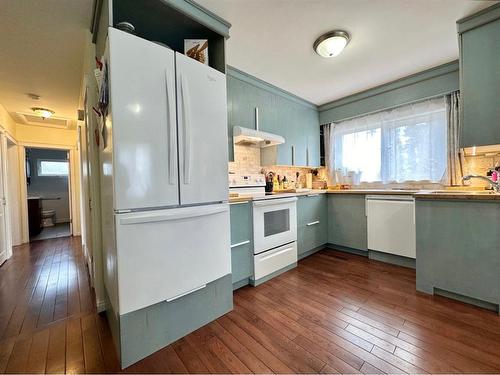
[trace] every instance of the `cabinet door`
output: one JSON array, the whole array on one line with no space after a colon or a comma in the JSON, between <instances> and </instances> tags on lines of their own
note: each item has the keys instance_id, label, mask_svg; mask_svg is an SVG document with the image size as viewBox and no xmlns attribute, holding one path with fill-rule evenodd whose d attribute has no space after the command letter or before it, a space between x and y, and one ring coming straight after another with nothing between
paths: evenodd
<instances>
[{"instance_id":1,"label":"cabinet door","mask_svg":"<svg viewBox=\"0 0 500 375\"><path fill-rule=\"evenodd\" d=\"M227 78L228 112L228 141L229 161L234 161L233 128L235 126L239 126L254 129L255 127L255 108L257 104L257 100L259 96L259 92L257 88L229 75Z\"/></svg>"},{"instance_id":2,"label":"cabinet door","mask_svg":"<svg viewBox=\"0 0 500 375\"><path fill-rule=\"evenodd\" d=\"M179 204L177 157L177 141L175 95L175 76L174 53L166 48L116 29L109 28L109 75L112 142L108 146L109 153L113 149L114 197L114 209L119 210L170 206Z\"/></svg>"},{"instance_id":3,"label":"cabinet door","mask_svg":"<svg viewBox=\"0 0 500 375\"><path fill-rule=\"evenodd\" d=\"M304 196L300 196L297 204L298 226L298 253L302 254L314 249L327 243L328 235L328 222L326 199L326 194L314 194L316 195Z\"/></svg>"},{"instance_id":4,"label":"cabinet door","mask_svg":"<svg viewBox=\"0 0 500 375\"><path fill-rule=\"evenodd\" d=\"M332 244L348 247L353 249L367 251L367 221L365 207L365 196L361 195L340 193L338 194L329 194L328 199L328 242Z\"/></svg>"},{"instance_id":5,"label":"cabinet door","mask_svg":"<svg viewBox=\"0 0 500 375\"><path fill-rule=\"evenodd\" d=\"M498 102L500 95L500 49L499 45L500 35L500 20L496 20L461 34L461 85L463 120L461 146L465 147L500 144L500 106Z\"/></svg>"},{"instance_id":6,"label":"cabinet door","mask_svg":"<svg viewBox=\"0 0 500 375\"><path fill-rule=\"evenodd\" d=\"M243 203L234 203L230 204L231 236L231 253L232 275L232 282L235 283L250 278L253 274L253 267L252 214L251 202L245 202Z\"/></svg>"},{"instance_id":7,"label":"cabinet door","mask_svg":"<svg viewBox=\"0 0 500 375\"><path fill-rule=\"evenodd\" d=\"M226 76L220 72L182 54L176 53L177 99L177 116L178 120L180 200L182 205L227 201L228 193L227 178L228 174L227 131L227 111Z\"/></svg>"}]
</instances>

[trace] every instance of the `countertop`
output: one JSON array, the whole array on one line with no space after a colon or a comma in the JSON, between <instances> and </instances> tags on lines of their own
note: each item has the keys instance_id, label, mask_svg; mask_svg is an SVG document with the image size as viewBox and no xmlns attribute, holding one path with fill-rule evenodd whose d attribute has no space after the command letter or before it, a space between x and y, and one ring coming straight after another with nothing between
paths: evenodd
<instances>
[{"instance_id":1,"label":"countertop","mask_svg":"<svg viewBox=\"0 0 500 375\"><path fill-rule=\"evenodd\" d=\"M229 197L229 203L247 202L250 201L281 198L299 196L321 194L345 194L368 195L411 195L418 199L453 200L471 200L486 201L490 200L495 201L500 201L500 194L487 191L460 191L451 189L449 190L424 190L382 189L361 189L339 190L316 190L314 189L306 192L288 193L279 193L258 197L247 197L243 196L239 197Z\"/></svg>"},{"instance_id":2,"label":"countertop","mask_svg":"<svg viewBox=\"0 0 500 375\"><path fill-rule=\"evenodd\" d=\"M491 192L491 193L485 191L475 192L456 192L452 191L446 192L442 192L422 191L414 194L415 199L423 199L427 200L431 199L438 200L463 200L486 201L500 201L500 194Z\"/></svg>"}]
</instances>

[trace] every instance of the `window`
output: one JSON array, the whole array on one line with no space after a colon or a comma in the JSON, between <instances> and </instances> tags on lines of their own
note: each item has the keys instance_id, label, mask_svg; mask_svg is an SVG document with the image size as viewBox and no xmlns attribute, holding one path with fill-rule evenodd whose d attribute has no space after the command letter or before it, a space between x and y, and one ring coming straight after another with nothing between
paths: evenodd
<instances>
[{"instance_id":1,"label":"window","mask_svg":"<svg viewBox=\"0 0 500 375\"><path fill-rule=\"evenodd\" d=\"M351 171L360 173L360 182L380 182L387 183L411 181L425 181L438 182L442 180L446 172L447 130L444 98L437 98L396 108L392 110L356 118L333 125L331 141L334 170L341 170L344 175Z\"/></svg>"},{"instance_id":2,"label":"window","mask_svg":"<svg viewBox=\"0 0 500 375\"><path fill-rule=\"evenodd\" d=\"M38 160L38 176L42 176L47 177L52 176L61 177L68 176L69 172L69 164L67 160Z\"/></svg>"}]
</instances>

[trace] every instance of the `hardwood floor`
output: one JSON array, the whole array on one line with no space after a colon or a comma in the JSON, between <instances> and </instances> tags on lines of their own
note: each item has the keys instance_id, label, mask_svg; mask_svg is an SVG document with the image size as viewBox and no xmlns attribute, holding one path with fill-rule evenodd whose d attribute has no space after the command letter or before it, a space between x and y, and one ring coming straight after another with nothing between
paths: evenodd
<instances>
[{"instance_id":1,"label":"hardwood floor","mask_svg":"<svg viewBox=\"0 0 500 375\"><path fill-rule=\"evenodd\" d=\"M235 310L125 370L132 373L189 373L425 373L500 373L500 318L497 314L441 297L433 297L415 292L415 271L332 250L324 250L299 262L298 267L256 288L245 287L234 293ZM61 373L82 373L119 372L119 366L106 320L96 312L78 239L65 238L39 242L16 249L15 256L0 268L0 372Z\"/></svg>"}]
</instances>

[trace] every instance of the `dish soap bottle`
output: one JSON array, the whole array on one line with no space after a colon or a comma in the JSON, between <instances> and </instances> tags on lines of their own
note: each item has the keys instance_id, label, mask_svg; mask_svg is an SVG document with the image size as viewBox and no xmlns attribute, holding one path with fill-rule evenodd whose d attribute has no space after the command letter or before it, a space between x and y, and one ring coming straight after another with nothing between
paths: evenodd
<instances>
[{"instance_id":1,"label":"dish soap bottle","mask_svg":"<svg viewBox=\"0 0 500 375\"><path fill-rule=\"evenodd\" d=\"M275 191L279 190L279 182L278 178L279 176L275 174L273 177L273 191Z\"/></svg>"}]
</instances>

